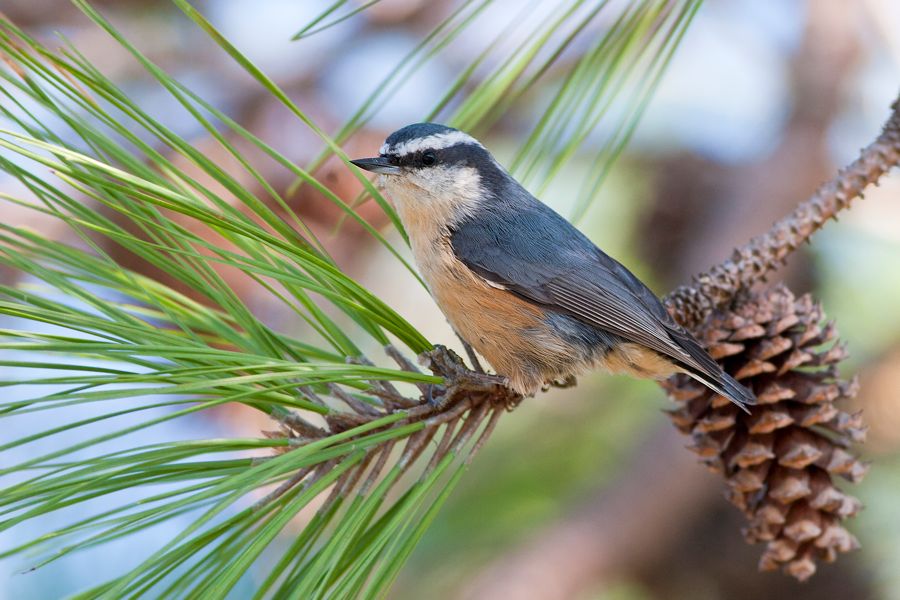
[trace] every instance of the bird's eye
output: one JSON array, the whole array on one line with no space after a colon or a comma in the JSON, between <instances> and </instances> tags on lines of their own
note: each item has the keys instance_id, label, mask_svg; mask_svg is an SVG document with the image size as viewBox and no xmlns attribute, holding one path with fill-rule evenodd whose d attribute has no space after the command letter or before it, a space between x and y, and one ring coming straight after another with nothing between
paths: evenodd
<instances>
[{"instance_id":1,"label":"bird's eye","mask_svg":"<svg viewBox=\"0 0 900 600\"><path fill-rule=\"evenodd\" d=\"M427 166L431 166L435 164L437 160L435 154L429 151L430 152L425 152L422 156L421 161L422 165Z\"/></svg>"}]
</instances>

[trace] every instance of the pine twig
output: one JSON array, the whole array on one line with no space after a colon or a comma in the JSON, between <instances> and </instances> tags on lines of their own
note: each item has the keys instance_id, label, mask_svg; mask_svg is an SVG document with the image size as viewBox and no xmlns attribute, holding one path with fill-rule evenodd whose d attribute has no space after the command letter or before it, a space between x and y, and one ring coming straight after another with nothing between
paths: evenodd
<instances>
[{"instance_id":1,"label":"pine twig","mask_svg":"<svg viewBox=\"0 0 900 600\"><path fill-rule=\"evenodd\" d=\"M860 156L817 190L811 198L801 204L789 215L776 222L768 232L753 239L745 245L735 249L731 258L694 277L692 284L679 287L666 297L666 304L674 319L688 328L696 327L715 309L727 306L737 294L763 280L786 261L787 257L841 211L849 207L853 200L863 196L864 189L878 181L883 174L900 163L900 97L891 105L892 112L879 136L861 151Z\"/></svg>"}]
</instances>

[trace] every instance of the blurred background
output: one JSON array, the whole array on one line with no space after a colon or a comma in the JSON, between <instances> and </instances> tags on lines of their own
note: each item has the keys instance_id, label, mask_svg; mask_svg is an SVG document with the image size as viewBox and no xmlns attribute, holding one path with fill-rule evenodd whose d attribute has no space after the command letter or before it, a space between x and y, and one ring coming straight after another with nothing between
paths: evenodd
<instances>
[{"instance_id":1,"label":"blurred background","mask_svg":"<svg viewBox=\"0 0 900 600\"><path fill-rule=\"evenodd\" d=\"M793 259L782 274L797 294L811 290L837 324L853 356L843 368L862 377L858 402L871 429L864 454L874 465L866 481L855 491L867 508L851 525L863 549L826 566L807 584L755 570L761 548L748 546L739 534L744 518L722 498L722 482L699 466L663 413L665 397L655 384L601 375L583 378L576 389L554 391L529 401L505 418L425 537L390 596L394 598L600 598L605 599L900 598L900 269L900 173L895 172ZM900 83L900 5L890 0L753 1L727 0L703 5L689 29L631 141L578 225L600 246L633 269L661 295L721 258L807 197L877 134ZM254 0L209 0L195 3L229 39L281 85L320 127L336 131L389 71L459 4L448 0L384 0L335 27L293 43L289 38L332 3L325 0ZM300 165L312 162L321 149L320 141L164 1L113 0L96 3L148 56ZM352 223L344 223L334 206L303 187L290 197L290 206L320 235L343 268L388 302L434 342L457 343L427 294L393 258ZM1 0L0 11L44 41L58 31L171 128L211 154L221 151L110 39L64 0ZM428 113L464 66L478 57L487 38L520 18L520 2L495 1L450 47L403 82L367 125L344 146L349 155L372 155L389 132ZM0 593L10 598L48 598L116 573L145 547L164 542L177 523L120 544L28 576L3 563ZM539 88L512 107L481 137L502 162L509 162L547 101ZM167 436L256 435L268 424L239 411L222 411L183 424ZM540 195L565 215L574 209L577 185L594 167L588 138L585 151L571 158ZM236 273L229 280L257 312L279 328L301 331L300 323ZM316 174L349 202L362 188L341 162L331 159ZM4 207L4 218L64 239L68 232L30 212ZM399 241L375 203L360 207L366 218ZM285 171L266 173L278 189L287 190L293 181ZM21 194L14 181L0 174L0 193ZM527 19L547 18L536 6ZM5 283L16 279L16 273L0 272Z\"/></svg>"}]
</instances>

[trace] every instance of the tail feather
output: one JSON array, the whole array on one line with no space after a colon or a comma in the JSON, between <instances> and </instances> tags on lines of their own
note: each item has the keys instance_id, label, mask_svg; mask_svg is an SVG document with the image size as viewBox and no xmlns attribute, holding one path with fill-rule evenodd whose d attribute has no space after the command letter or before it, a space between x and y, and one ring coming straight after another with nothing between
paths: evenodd
<instances>
[{"instance_id":1,"label":"tail feather","mask_svg":"<svg viewBox=\"0 0 900 600\"><path fill-rule=\"evenodd\" d=\"M704 374L699 374L692 371L688 371L689 375L712 390L721 395L726 397L744 411L750 414L748 407L758 404L756 398L752 391L739 383L724 371L720 371L715 379Z\"/></svg>"},{"instance_id":2,"label":"tail feather","mask_svg":"<svg viewBox=\"0 0 900 600\"><path fill-rule=\"evenodd\" d=\"M732 377L723 371L722 367L716 362L696 339L682 327L674 325L668 325L668 332L672 339L688 356L675 360L685 371L689 375L717 393L726 397L743 410L749 414L748 406L757 404L755 396L749 389L739 383Z\"/></svg>"}]
</instances>

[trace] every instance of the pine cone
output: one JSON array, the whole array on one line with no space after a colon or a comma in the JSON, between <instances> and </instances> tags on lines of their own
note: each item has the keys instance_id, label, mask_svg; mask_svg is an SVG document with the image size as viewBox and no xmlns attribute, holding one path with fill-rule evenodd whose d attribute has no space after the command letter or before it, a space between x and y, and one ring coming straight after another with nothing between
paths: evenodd
<instances>
[{"instance_id":1,"label":"pine cone","mask_svg":"<svg viewBox=\"0 0 900 600\"><path fill-rule=\"evenodd\" d=\"M824 323L821 307L807 295L797 298L783 285L742 298L732 310L715 311L695 333L727 371L755 392L759 401L748 416L727 400L685 376L676 376L663 384L679 407L669 413L676 426L694 440L690 447L711 470L724 476L728 485L726 497L746 514L750 522L744 533L749 543L768 542L760 561L761 571L780 569L800 580L808 579L816 571L816 558L831 562L839 554L859 547L856 539L842 525L843 520L858 513L862 504L836 487L833 476L838 475L854 483L862 479L867 467L848 450L850 444L863 442L866 430L859 413L849 415L834 404L852 398L858 390L858 380L844 381L837 378L837 365L847 354L832 323Z\"/></svg>"}]
</instances>

